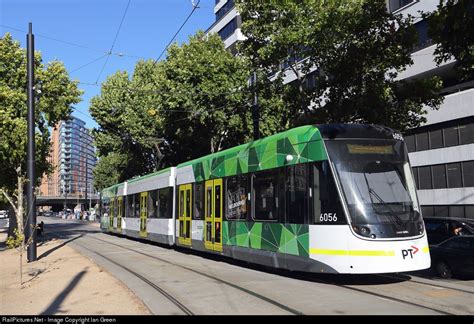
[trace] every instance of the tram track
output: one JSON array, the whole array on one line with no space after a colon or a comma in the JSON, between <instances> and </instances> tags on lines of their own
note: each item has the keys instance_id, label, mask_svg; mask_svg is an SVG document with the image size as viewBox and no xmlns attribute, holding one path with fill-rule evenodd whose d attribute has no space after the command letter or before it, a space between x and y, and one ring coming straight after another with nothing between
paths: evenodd
<instances>
[{"instance_id":1,"label":"tram track","mask_svg":"<svg viewBox=\"0 0 474 324\"><path fill-rule=\"evenodd\" d=\"M272 305L290 313L294 315L303 315L305 314L288 306L282 304L276 301L265 296L243 287L237 285L233 283L228 281L205 273L182 265L177 264L173 262L157 257L153 255L130 248L105 240L90 236L87 237L102 242L139 254L176 267L189 271L233 288L266 302Z\"/></svg>"},{"instance_id":2,"label":"tram track","mask_svg":"<svg viewBox=\"0 0 474 324\"><path fill-rule=\"evenodd\" d=\"M383 292L378 292L367 290L371 288L364 289L345 284L341 284L334 280L323 280L317 280L317 282L330 284L347 289L367 294L381 298L423 308L429 310L445 315L460 315L459 312L453 312L440 309L441 308L449 308L448 306L440 304L438 308L426 305L430 302L424 303L416 302L414 298L404 299L395 297ZM416 281L411 279L411 277L404 275L396 275L381 274L377 275L372 275L375 277L402 280L407 283L444 290L444 294L448 294L454 291L470 295L474 295L474 293L470 290L453 287L447 287L440 284L433 284ZM308 274L303 274L301 278L308 278L306 279L312 281L315 279ZM469 312L464 315L470 314Z\"/></svg>"},{"instance_id":3,"label":"tram track","mask_svg":"<svg viewBox=\"0 0 474 324\"><path fill-rule=\"evenodd\" d=\"M398 279L405 280L409 280L410 282L425 286L432 287L447 289L460 292L465 293L472 295L474 295L474 291L466 289L464 289L456 287L448 287L444 285L433 283L428 283L419 281L413 278L413 277L409 275L391 274L393 275L386 274L382 274L377 276L384 278Z\"/></svg>"},{"instance_id":4,"label":"tram track","mask_svg":"<svg viewBox=\"0 0 474 324\"><path fill-rule=\"evenodd\" d=\"M361 288L346 284L342 284L336 280L316 279L305 272L296 277L306 280L333 285L338 287L384 299L412 306L418 307L435 312L439 314L450 315L455 315L460 313L451 311L448 306L440 305L430 302L427 303L414 298L410 300L392 296L389 292L383 291L369 291L373 288ZM91 235L86 235L87 237L100 242L109 244L131 252L139 254L155 260L164 263L189 271L236 289L271 304L292 314L299 315L304 315L304 313L282 304L272 299L228 281L186 266L178 264L156 256L103 239L95 237ZM133 270L121 264L100 252L95 251L75 241L74 244L93 253L128 272L142 281L160 293L185 314L191 315L195 314L191 310L166 291L145 277ZM424 286L441 288L468 294L472 296L473 292L463 289L449 288L444 286L408 280L407 276L399 275L385 275L375 275L384 278L403 280ZM433 304L440 307L431 307Z\"/></svg>"},{"instance_id":5,"label":"tram track","mask_svg":"<svg viewBox=\"0 0 474 324\"><path fill-rule=\"evenodd\" d=\"M172 262L152 255L105 240L89 236L91 238L95 240L113 245L129 251L137 253L177 267L181 268L217 281L242 291L270 303L291 313L297 315L304 315L303 313L281 304L271 299L222 279L215 277L194 269L181 265ZM367 290L349 285L340 284L335 281L327 280L321 280L320 282L333 285L350 290L388 300L422 308L444 315L453 315L457 314L443 310L400 298L395 297L382 293ZM419 284L426 286L435 286L439 288L449 289L466 293L472 294L472 292L460 289L449 288L439 285L432 285L425 283L421 283L414 281L409 282ZM375 275L377 276L386 278L407 280L407 278L401 276ZM315 278L308 277L308 274L302 275L311 281Z\"/></svg>"},{"instance_id":6,"label":"tram track","mask_svg":"<svg viewBox=\"0 0 474 324\"><path fill-rule=\"evenodd\" d=\"M76 242L74 244L78 246L95 254L111 263L123 269L141 280L157 291L167 299L173 304L179 308L184 314L189 315L196 315L192 311L168 292L151 281L137 272L117 262L101 253L100 253L85 246Z\"/></svg>"}]
</instances>

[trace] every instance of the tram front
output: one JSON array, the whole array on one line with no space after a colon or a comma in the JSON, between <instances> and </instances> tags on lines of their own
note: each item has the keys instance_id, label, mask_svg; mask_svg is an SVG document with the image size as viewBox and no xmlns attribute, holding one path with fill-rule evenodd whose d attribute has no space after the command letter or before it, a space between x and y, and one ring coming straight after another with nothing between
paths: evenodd
<instances>
[{"instance_id":1,"label":"tram front","mask_svg":"<svg viewBox=\"0 0 474 324\"><path fill-rule=\"evenodd\" d=\"M343 262L336 266L345 268L343 272L356 273L380 273L421 270L430 267L430 257L424 225L416 193L416 188L408 158L406 147L400 134L386 127L373 125L328 125L320 128L339 191L347 219L346 235L347 252Z\"/></svg>"}]
</instances>

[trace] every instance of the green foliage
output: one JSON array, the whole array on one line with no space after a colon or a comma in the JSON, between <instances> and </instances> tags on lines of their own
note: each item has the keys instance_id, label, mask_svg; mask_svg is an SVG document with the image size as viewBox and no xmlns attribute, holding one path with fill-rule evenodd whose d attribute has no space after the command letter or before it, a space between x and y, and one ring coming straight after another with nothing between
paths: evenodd
<instances>
[{"instance_id":1,"label":"green foliage","mask_svg":"<svg viewBox=\"0 0 474 324\"><path fill-rule=\"evenodd\" d=\"M0 168L0 186L10 192L14 191L17 181L17 177L25 174L26 166L27 124L26 118L27 114L27 103L26 86L27 82L26 63L26 51L20 47L19 42L13 40L8 32L0 41ZM54 126L58 121L67 117L71 110L71 105L79 102L81 93L77 87L77 83L70 80L66 70L61 62L55 61L43 66L40 53L35 52L35 88L42 91L36 91L37 101L35 105L36 139L36 153L35 162L38 179L50 167L47 160L50 144L48 127ZM19 174L16 170L21 170Z\"/></svg>"},{"instance_id":2,"label":"green foliage","mask_svg":"<svg viewBox=\"0 0 474 324\"><path fill-rule=\"evenodd\" d=\"M279 98L290 112L289 125L313 123L344 122L363 122L383 124L402 130L417 126L424 121L423 104L438 109L442 99L436 93L442 86L438 78L400 83L397 78L399 73L412 63L410 52L417 40L412 19L389 13L383 0L370 1L358 0L338 1L334 0L280 1L235 0L243 20L242 31L247 38L240 48L241 53L249 59L253 68L272 76L280 86L273 86L277 91L269 90L274 98ZM292 74L297 77L292 83L284 84L285 78ZM282 62L287 68L280 72Z\"/></svg>"},{"instance_id":3,"label":"green foliage","mask_svg":"<svg viewBox=\"0 0 474 324\"><path fill-rule=\"evenodd\" d=\"M173 165L236 145L249 141L252 132L251 109L250 103L252 95L248 83L250 72L248 62L241 57L235 57L225 50L223 42L218 35L205 36L203 32L199 32L182 45L174 44L169 48L167 58L161 62L145 61L138 62L131 77L125 72L118 72L108 78L102 85L101 94L92 99L90 109L92 115L99 125L94 133L100 159L95 171L96 187L100 189L137 175L141 175L168 165ZM262 95L262 134L269 135L286 127L285 115L287 111L280 99Z\"/></svg>"},{"instance_id":4,"label":"green foliage","mask_svg":"<svg viewBox=\"0 0 474 324\"><path fill-rule=\"evenodd\" d=\"M122 165L127 161L127 166L122 167L118 179L122 181L130 177L150 172L156 167L156 161L153 149L153 137L159 137L162 132L161 123L158 118L152 118L153 112L158 102L157 80L161 78L162 64L156 64L152 61L139 61L136 66L134 73L130 78L127 72L118 72L108 77L102 86L100 95L92 98L89 110L100 127L93 132L100 159L98 165L96 184L96 188L102 188L104 183L108 183L106 174L112 179L116 179L117 175L112 167Z\"/></svg>"},{"instance_id":5,"label":"green foliage","mask_svg":"<svg viewBox=\"0 0 474 324\"><path fill-rule=\"evenodd\" d=\"M205 155L244 142L251 131L251 109L246 103L248 96L247 82L249 74L246 62L240 57L235 57L225 49L222 41L218 35L205 36L203 32L199 32L190 38L188 42L179 47L176 43L169 48L167 58L163 66L164 70L164 78L159 107L160 112L158 116L163 118L163 131L169 145L165 149L167 163L174 164Z\"/></svg>"},{"instance_id":6,"label":"green foliage","mask_svg":"<svg viewBox=\"0 0 474 324\"><path fill-rule=\"evenodd\" d=\"M456 59L456 68L461 78L467 80L472 80L474 77L474 35L473 31L474 21L474 2L471 0L440 0L437 10L433 14L424 14L429 20L429 35L437 45L435 52L437 65L449 60L453 57Z\"/></svg>"},{"instance_id":7,"label":"green foliage","mask_svg":"<svg viewBox=\"0 0 474 324\"><path fill-rule=\"evenodd\" d=\"M100 158L96 166L93 171L94 179L94 185L96 189L101 191L103 189L111 186L118 183L122 182L127 179L133 177L133 174L129 175L127 173L127 167L131 161L129 160L127 154L112 152L107 155Z\"/></svg>"},{"instance_id":8,"label":"green foliage","mask_svg":"<svg viewBox=\"0 0 474 324\"><path fill-rule=\"evenodd\" d=\"M25 238L24 235L19 233L18 229L15 228L12 236L9 236L7 239L6 244L9 249L15 248L20 247Z\"/></svg>"}]
</instances>

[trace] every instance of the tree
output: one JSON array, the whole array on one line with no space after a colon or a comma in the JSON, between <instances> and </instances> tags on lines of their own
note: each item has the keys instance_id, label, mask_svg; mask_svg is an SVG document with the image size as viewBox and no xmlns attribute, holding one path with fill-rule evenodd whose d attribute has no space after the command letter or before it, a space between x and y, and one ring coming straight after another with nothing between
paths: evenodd
<instances>
[{"instance_id":1,"label":"tree","mask_svg":"<svg viewBox=\"0 0 474 324\"><path fill-rule=\"evenodd\" d=\"M19 42L13 40L8 32L0 41L0 94L0 171L0 191L9 202L16 216L19 236L23 234L24 202L24 196L23 191L26 180L27 122L27 99L26 86L27 82L26 63L26 51L20 47ZM35 83L36 95L38 100L35 105L36 144L35 171L39 181L44 172L48 172L51 167L47 160L50 146L49 127L53 127L59 121L68 117L71 112L71 105L79 102L81 93L77 86L77 82L71 81L63 64L58 61L53 61L44 66L40 53L36 52L34 65L35 71Z\"/></svg>"},{"instance_id":2,"label":"tree","mask_svg":"<svg viewBox=\"0 0 474 324\"><path fill-rule=\"evenodd\" d=\"M296 0L280 1L237 0L236 4L242 17L242 32L247 37L240 48L241 54L248 58L254 69L261 70L283 86L283 90L278 94L292 113L291 124L338 122L364 122L384 124L402 130L417 126L425 120L423 105L438 109L442 99L437 93L442 84L439 78L420 79L408 81L398 81L398 73L413 63L409 54L417 39L411 17L405 18L387 11L386 2L381 0L371 1L366 0L330 1L316 0L300 1ZM295 80L285 85L283 80L292 76Z\"/></svg>"},{"instance_id":3,"label":"tree","mask_svg":"<svg viewBox=\"0 0 474 324\"><path fill-rule=\"evenodd\" d=\"M160 112L158 116L163 118L164 134L169 146L165 148L165 158L168 163L175 164L221 150L227 147L242 143L246 140L251 132L251 110L248 104L248 78L250 74L246 62L240 57L236 57L225 50L223 42L217 34L205 36L203 32L199 32L190 38L189 42L182 45L174 44L169 48L167 58L164 65L164 83L159 105Z\"/></svg>"},{"instance_id":4,"label":"tree","mask_svg":"<svg viewBox=\"0 0 474 324\"><path fill-rule=\"evenodd\" d=\"M474 77L474 34L472 31L474 24L474 2L471 0L440 0L437 11L423 15L429 20L429 35L437 45L434 53L436 57L436 62L438 65L449 60L453 57L456 59L456 69L463 80L472 80Z\"/></svg>"},{"instance_id":5,"label":"tree","mask_svg":"<svg viewBox=\"0 0 474 324\"><path fill-rule=\"evenodd\" d=\"M94 132L95 142L98 149L99 160L95 174L99 175L101 179L96 179L95 184L97 189L103 189L109 182L106 178L114 179L115 183L123 181L134 176L147 173L159 167L154 148L154 142L156 138L161 137L162 131L160 118L156 116L159 96L159 83L162 73L162 63L156 64L152 61L139 61L135 67L134 74L130 78L128 73L120 71L110 76L102 85L100 95L92 98L89 110L99 126ZM120 166L117 171L113 168Z\"/></svg>"}]
</instances>

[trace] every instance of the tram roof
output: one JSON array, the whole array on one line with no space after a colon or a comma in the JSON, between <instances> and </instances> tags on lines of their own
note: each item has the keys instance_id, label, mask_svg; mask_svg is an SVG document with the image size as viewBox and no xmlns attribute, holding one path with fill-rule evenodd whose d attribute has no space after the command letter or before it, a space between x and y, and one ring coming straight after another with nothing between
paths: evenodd
<instances>
[{"instance_id":1,"label":"tram roof","mask_svg":"<svg viewBox=\"0 0 474 324\"><path fill-rule=\"evenodd\" d=\"M323 160L327 159L326 153L321 141L322 137L317 127L313 125L307 125L292 129L254 141L186 162L178 165L178 169L192 166L195 181L201 181L209 179L263 170L300 163ZM288 159L289 154L293 157Z\"/></svg>"}]
</instances>

